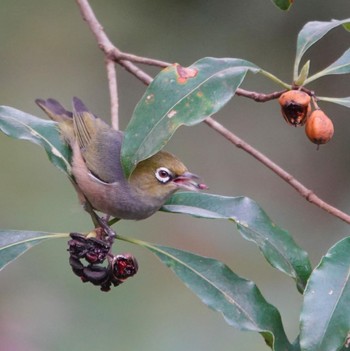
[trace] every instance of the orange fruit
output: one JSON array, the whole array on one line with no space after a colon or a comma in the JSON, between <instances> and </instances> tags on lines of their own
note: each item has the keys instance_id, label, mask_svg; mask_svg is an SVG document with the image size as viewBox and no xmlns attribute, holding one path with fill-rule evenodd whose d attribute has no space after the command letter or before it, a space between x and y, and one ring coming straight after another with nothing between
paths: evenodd
<instances>
[{"instance_id":1,"label":"orange fruit","mask_svg":"<svg viewBox=\"0 0 350 351\"><path fill-rule=\"evenodd\" d=\"M310 140L314 143L319 145L324 144L330 141L333 136L334 132L334 128L333 124L331 120L322 110L319 109L312 112L307 121L305 126L305 130L306 134Z\"/></svg>"},{"instance_id":2,"label":"orange fruit","mask_svg":"<svg viewBox=\"0 0 350 351\"><path fill-rule=\"evenodd\" d=\"M282 94L279 99L279 102L281 106L282 115L288 123L294 126L300 126L304 125L311 112L311 106L310 102L311 100L310 96L306 93L302 91L298 90L291 90Z\"/></svg>"}]
</instances>

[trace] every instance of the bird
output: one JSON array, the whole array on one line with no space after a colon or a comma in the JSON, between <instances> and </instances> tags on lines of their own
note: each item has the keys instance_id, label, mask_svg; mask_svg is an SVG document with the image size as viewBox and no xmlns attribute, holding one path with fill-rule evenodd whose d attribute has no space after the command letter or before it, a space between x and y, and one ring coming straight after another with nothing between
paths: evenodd
<instances>
[{"instance_id":1,"label":"bird","mask_svg":"<svg viewBox=\"0 0 350 351\"><path fill-rule=\"evenodd\" d=\"M129 178L125 177L121 162L121 149L123 141L123 132L112 128L100 118L91 113L79 98L73 97L73 112L67 111L56 99L35 99L36 104L47 114L49 118L58 123L58 127L61 137L69 146L72 152L71 170L80 200L83 205L91 205L93 209L118 219L139 220L148 218L161 208L171 195L180 190L198 191L207 189L206 185L198 182L199 178L196 174L189 172L187 168L177 157L170 153L162 150L145 160L139 162Z\"/></svg>"}]
</instances>

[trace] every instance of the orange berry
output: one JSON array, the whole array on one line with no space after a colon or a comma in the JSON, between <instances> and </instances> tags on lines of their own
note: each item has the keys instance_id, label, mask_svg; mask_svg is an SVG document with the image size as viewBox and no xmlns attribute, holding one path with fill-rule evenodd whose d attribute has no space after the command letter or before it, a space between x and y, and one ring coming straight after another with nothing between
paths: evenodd
<instances>
[{"instance_id":1,"label":"orange berry","mask_svg":"<svg viewBox=\"0 0 350 351\"><path fill-rule=\"evenodd\" d=\"M288 123L294 126L300 126L304 125L307 119L311 112L311 106L310 102L311 100L310 96L306 93L302 91L298 90L290 90L280 95L279 102L281 106L282 115Z\"/></svg>"},{"instance_id":2,"label":"orange berry","mask_svg":"<svg viewBox=\"0 0 350 351\"><path fill-rule=\"evenodd\" d=\"M306 134L311 141L316 144L324 144L330 141L334 133L334 128L333 124L331 120L322 110L319 109L312 112L306 123L305 130Z\"/></svg>"}]
</instances>

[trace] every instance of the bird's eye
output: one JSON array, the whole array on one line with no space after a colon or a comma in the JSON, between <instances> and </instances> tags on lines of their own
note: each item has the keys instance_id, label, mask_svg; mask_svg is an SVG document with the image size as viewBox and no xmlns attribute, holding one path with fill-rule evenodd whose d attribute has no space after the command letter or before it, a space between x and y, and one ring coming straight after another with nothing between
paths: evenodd
<instances>
[{"instance_id":1,"label":"bird's eye","mask_svg":"<svg viewBox=\"0 0 350 351\"><path fill-rule=\"evenodd\" d=\"M173 179L172 173L166 168L165 167L161 167L156 170L155 175L158 181L164 184L169 182L169 181Z\"/></svg>"}]
</instances>

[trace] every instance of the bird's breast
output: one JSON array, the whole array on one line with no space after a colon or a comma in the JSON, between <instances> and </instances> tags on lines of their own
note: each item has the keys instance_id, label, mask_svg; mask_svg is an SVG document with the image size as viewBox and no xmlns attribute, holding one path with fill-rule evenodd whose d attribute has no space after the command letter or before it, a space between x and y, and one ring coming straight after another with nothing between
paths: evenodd
<instances>
[{"instance_id":1,"label":"bird's breast","mask_svg":"<svg viewBox=\"0 0 350 351\"><path fill-rule=\"evenodd\" d=\"M162 201L151 201L132 189L128 181L123 178L120 182L106 183L95 177L89 170L86 165L77 145L72 146L73 151L72 172L78 187L93 207L95 209L111 216L123 219L143 219L149 217L161 207Z\"/></svg>"}]
</instances>

